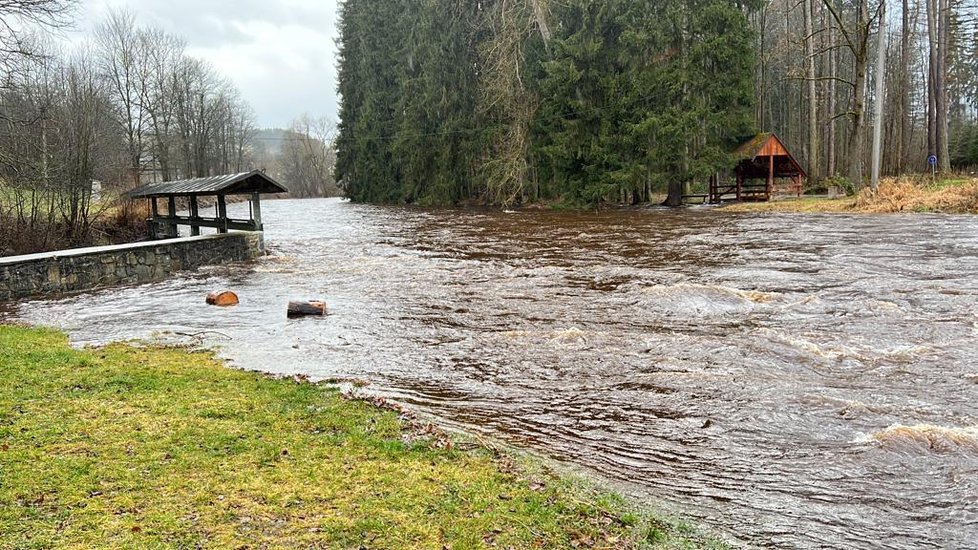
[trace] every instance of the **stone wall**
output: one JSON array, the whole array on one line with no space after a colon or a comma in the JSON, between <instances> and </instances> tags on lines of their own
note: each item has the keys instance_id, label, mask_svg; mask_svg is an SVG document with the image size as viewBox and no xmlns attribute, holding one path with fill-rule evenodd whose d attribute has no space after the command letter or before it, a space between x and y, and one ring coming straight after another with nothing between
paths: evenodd
<instances>
[{"instance_id":1,"label":"stone wall","mask_svg":"<svg viewBox=\"0 0 978 550\"><path fill-rule=\"evenodd\" d=\"M50 253L0 258L0 301L90 290L115 285L143 283L162 279L178 271L193 270L205 265L216 265L256 258L263 253L262 233L236 232L231 233L112 246L61 251Z\"/></svg>"}]
</instances>

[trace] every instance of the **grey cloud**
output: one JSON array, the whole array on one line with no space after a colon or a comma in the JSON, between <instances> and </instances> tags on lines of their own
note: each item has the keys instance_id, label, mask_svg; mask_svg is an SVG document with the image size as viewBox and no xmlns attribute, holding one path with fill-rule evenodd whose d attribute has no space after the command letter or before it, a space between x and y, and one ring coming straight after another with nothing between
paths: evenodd
<instances>
[{"instance_id":1,"label":"grey cloud","mask_svg":"<svg viewBox=\"0 0 978 550\"><path fill-rule=\"evenodd\" d=\"M337 1L255 0L82 0L83 29L90 29L110 8L125 7L134 13L141 24L158 26L185 39L191 52L212 62L218 70L236 82L245 98L253 105L261 126L283 126L301 112L335 117L337 110L334 57L336 36ZM296 33L301 33L304 40L297 40Z\"/></svg>"},{"instance_id":2,"label":"grey cloud","mask_svg":"<svg viewBox=\"0 0 978 550\"><path fill-rule=\"evenodd\" d=\"M152 21L174 32L194 38L195 43L203 47L222 44L248 42L249 36L237 30L235 23L260 21L275 25L295 25L324 30L333 27L336 9L336 1L292 5L288 2L272 0L248 0L236 1L230 0L206 1L182 0L140 0L118 1L108 3L125 5L144 20ZM99 6L98 1L88 2L88 6Z\"/></svg>"}]
</instances>

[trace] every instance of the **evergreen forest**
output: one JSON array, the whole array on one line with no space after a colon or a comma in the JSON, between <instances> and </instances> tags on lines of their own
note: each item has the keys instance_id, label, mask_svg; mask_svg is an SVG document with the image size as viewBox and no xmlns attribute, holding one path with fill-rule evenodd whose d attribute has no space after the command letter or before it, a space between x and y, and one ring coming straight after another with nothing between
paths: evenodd
<instances>
[{"instance_id":1,"label":"evergreen forest","mask_svg":"<svg viewBox=\"0 0 978 550\"><path fill-rule=\"evenodd\" d=\"M978 35L964 5L952 0L903 0L902 4L863 0L482 0L345 0L341 6L339 74L340 111L335 176L354 201L383 203L511 205L540 202L587 208L602 203L639 204L667 194L667 204L677 205L685 187L728 172L736 163L731 153L738 143L760 131L777 133L807 169L812 185L832 177L860 187L869 171L873 109L879 102L884 119L882 164L885 175L927 170L925 151L940 157L940 171L978 164L973 82L978 69L967 57ZM879 97L875 80L889 74L885 95ZM874 69L880 54L886 54L883 73Z\"/></svg>"}]
</instances>

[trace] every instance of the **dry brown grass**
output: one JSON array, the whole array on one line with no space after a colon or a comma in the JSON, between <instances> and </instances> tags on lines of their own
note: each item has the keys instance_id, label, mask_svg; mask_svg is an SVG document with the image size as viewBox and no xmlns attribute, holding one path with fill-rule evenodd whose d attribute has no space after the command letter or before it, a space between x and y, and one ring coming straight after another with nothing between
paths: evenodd
<instances>
[{"instance_id":1,"label":"dry brown grass","mask_svg":"<svg viewBox=\"0 0 978 550\"><path fill-rule=\"evenodd\" d=\"M146 220L151 216L150 207L146 201L122 201L106 210L95 224L95 228L100 235L101 241L114 244L138 241L147 238L149 234Z\"/></svg>"},{"instance_id":2,"label":"dry brown grass","mask_svg":"<svg viewBox=\"0 0 978 550\"><path fill-rule=\"evenodd\" d=\"M875 194L870 189L864 189L856 198L854 211L874 213L911 212L978 213L978 179L972 178L964 179L946 180L935 183L917 178L905 177L883 181Z\"/></svg>"},{"instance_id":3,"label":"dry brown grass","mask_svg":"<svg viewBox=\"0 0 978 550\"><path fill-rule=\"evenodd\" d=\"M978 213L978 177L951 177L935 182L923 175L884 179L875 193L867 187L855 196L836 199L806 197L799 199L776 200L764 203L741 203L725 207L725 211L749 212L846 213L888 213L909 212Z\"/></svg>"}]
</instances>

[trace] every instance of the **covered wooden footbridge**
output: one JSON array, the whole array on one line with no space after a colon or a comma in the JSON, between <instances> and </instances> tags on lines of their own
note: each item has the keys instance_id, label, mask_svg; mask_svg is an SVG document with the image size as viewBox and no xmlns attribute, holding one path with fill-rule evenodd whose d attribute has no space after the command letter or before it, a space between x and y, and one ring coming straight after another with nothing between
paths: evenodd
<instances>
[{"instance_id":1,"label":"covered wooden footbridge","mask_svg":"<svg viewBox=\"0 0 978 550\"><path fill-rule=\"evenodd\" d=\"M190 226L191 236L201 235L201 228L214 228L220 233L226 233L230 230L251 231L263 231L260 198L262 194L275 194L288 193L287 189L261 171L256 170L251 172L148 184L129 191L126 196L131 199L148 199L151 205L150 232L152 238L174 238L179 235L178 226ZM227 196L248 196L250 217L246 220L229 218L227 211ZM209 217L201 215L201 198L214 198L214 217ZM187 199L189 206L189 215L182 216L177 214L177 199ZM160 212L159 200L165 200L167 207L165 215Z\"/></svg>"},{"instance_id":2,"label":"covered wooden footbridge","mask_svg":"<svg viewBox=\"0 0 978 550\"><path fill-rule=\"evenodd\" d=\"M718 173L711 178L707 195L690 195L689 197L700 198L711 204L719 204L725 201L748 201L761 202L770 200L775 194L791 194L799 196L803 193L803 181L807 178L807 174L777 135L772 133L762 133L742 142L732 153L737 163L733 170L734 182L723 181Z\"/></svg>"}]
</instances>

